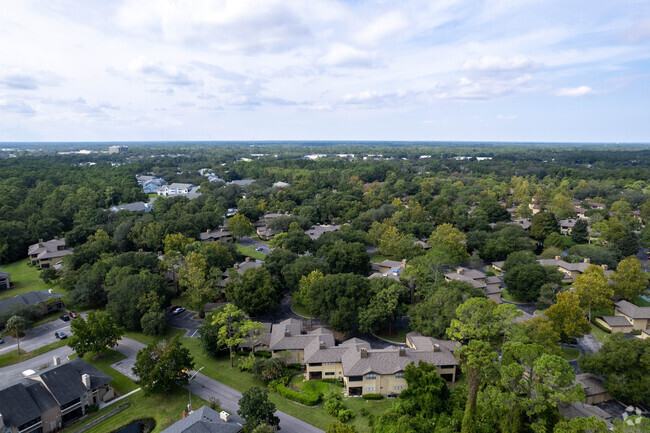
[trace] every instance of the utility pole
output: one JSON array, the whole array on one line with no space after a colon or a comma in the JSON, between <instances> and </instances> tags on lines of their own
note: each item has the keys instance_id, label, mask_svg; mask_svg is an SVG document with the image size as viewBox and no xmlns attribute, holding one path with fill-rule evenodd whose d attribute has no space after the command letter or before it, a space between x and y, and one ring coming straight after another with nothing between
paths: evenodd
<instances>
[{"instance_id":1,"label":"utility pole","mask_svg":"<svg viewBox=\"0 0 650 433\"><path fill-rule=\"evenodd\" d=\"M191 399L191 382L195 377L204 367L202 367L194 373L190 378L188 382L188 392L189 400L188 409L188 413L192 410Z\"/></svg>"}]
</instances>

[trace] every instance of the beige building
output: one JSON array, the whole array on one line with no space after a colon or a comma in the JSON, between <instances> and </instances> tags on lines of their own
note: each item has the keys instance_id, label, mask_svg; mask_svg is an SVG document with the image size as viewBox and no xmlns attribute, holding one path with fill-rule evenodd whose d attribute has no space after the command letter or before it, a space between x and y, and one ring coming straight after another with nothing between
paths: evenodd
<instances>
[{"instance_id":1,"label":"beige building","mask_svg":"<svg viewBox=\"0 0 650 433\"><path fill-rule=\"evenodd\" d=\"M206 232L200 233L200 240L204 242L210 242L219 241L223 243L233 242L233 235L229 232L222 228L216 230L212 230L208 229Z\"/></svg>"},{"instance_id":2,"label":"beige building","mask_svg":"<svg viewBox=\"0 0 650 433\"><path fill-rule=\"evenodd\" d=\"M591 405L600 403L613 399L604 386L602 380L593 374L585 373L576 376L576 383L580 384L584 391L586 397L584 402Z\"/></svg>"},{"instance_id":3,"label":"beige building","mask_svg":"<svg viewBox=\"0 0 650 433\"><path fill-rule=\"evenodd\" d=\"M406 259L400 261L392 260L385 260L380 263L372 263L371 266L372 274L368 277L371 278L384 277L391 278L398 281L399 277L406 267L407 263Z\"/></svg>"},{"instance_id":4,"label":"beige building","mask_svg":"<svg viewBox=\"0 0 650 433\"><path fill-rule=\"evenodd\" d=\"M38 243L29 246L28 251L29 258L32 265L37 266L42 269L52 267L61 262L62 258L67 255L72 254L72 249L67 249L64 237L63 239L56 237L49 241L44 242L41 238Z\"/></svg>"},{"instance_id":5,"label":"beige building","mask_svg":"<svg viewBox=\"0 0 650 433\"><path fill-rule=\"evenodd\" d=\"M455 272L446 273L445 276L446 281L460 281L468 283L477 288L482 289L487 297L498 303L501 303L501 294L502 290L501 285L501 279L497 276L492 276L488 277L484 272L473 269L458 267Z\"/></svg>"},{"instance_id":6,"label":"beige building","mask_svg":"<svg viewBox=\"0 0 650 433\"><path fill-rule=\"evenodd\" d=\"M304 330L302 320L292 319L288 319L272 326L271 335L269 343L269 350L271 351L272 357L284 359L287 363L294 363L305 364L305 349L311 343L315 342L319 345L321 341L328 347L333 347L335 344L333 333L331 330L324 328L317 328L311 331Z\"/></svg>"},{"instance_id":7,"label":"beige building","mask_svg":"<svg viewBox=\"0 0 650 433\"><path fill-rule=\"evenodd\" d=\"M615 316L625 317L630 323L634 330L650 330L650 307L639 307L627 301L623 300L616 304L615 312Z\"/></svg>"},{"instance_id":8,"label":"beige building","mask_svg":"<svg viewBox=\"0 0 650 433\"><path fill-rule=\"evenodd\" d=\"M244 262L234 265L232 269L235 269L237 273L241 275L247 270L253 268L258 268L262 267L262 263L252 260L248 257L246 257ZM216 285L221 288L225 288L229 280L229 270L222 273L223 279Z\"/></svg>"}]
</instances>

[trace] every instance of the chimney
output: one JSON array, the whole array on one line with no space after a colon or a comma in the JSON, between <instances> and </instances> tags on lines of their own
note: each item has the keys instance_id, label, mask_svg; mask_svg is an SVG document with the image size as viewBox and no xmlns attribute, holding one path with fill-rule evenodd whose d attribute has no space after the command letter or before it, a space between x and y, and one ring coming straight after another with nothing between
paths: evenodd
<instances>
[{"instance_id":1,"label":"chimney","mask_svg":"<svg viewBox=\"0 0 650 433\"><path fill-rule=\"evenodd\" d=\"M365 348L361 348L360 351L360 357L363 358L367 358L367 349Z\"/></svg>"},{"instance_id":2,"label":"chimney","mask_svg":"<svg viewBox=\"0 0 650 433\"><path fill-rule=\"evenodd\" d=\"M250 261L250 257L246 257L245 260L245 262L249 262Z\"/></svg>"},{"instance_id":3,"label":"chimney","mask_svg":"<svg viewBox=\"0 0 650 433\"><path fill-rule=\"evenodd\" d=\"M220 232L224 232L224 229L222 228L220 228Z\"/></svg>"},{"instance_id":4,"label":"chimney","mask_svg":"<svg viewBox=\"0 0 650 433\"><path fill-rule=\"evenodd\" d=\"M54 355L56 356L53 356L53 365L56 366L60 365L61 363L60 357L58 355Z\"/></svg>"},{"instance_id":5,"label":"chimney","mask_svg":"<svg viewBox=\"0 0 650 433\"><path fill-rule=\"evenodd\" d=\"M604 271L607 271L608 269L608 265L604 264L601 265L601 266Z\"/></svg>"},{"instance_id":6,"label":"chimney","mask_svg":"<svg viewBox=\"0 0 650 433\"><path fill-rule=\"evenodd\" d=\"M48 289L48 293L51 294L53 293L53 289L49 288L51 289Z\"/></svg>"},{"instance_id":7,"label":"chimney","mask_svg":"<svg viewBox=\"0 0 650 433\"><path fill-rule=\"evenodd\" d=\"M400 346L398 350L398 353L400 357L402 357L406 355L406 351L404 347L402 346Z\"/></svg>"},{"instance_id":8,"label":"chimney","mask_svg":"<svg viewBox=\"0 0 650 433\"><path fill-rule=\"evenodd\" d=\"M583 262L586 263L590 263L590 258L584 258Z\"/></svg>"},{"instance_id":9,"label":"chimney","mask_svg":"<svg viewBox=\"0 0 650 433\"><path fill-rule=\"evenodd\" d=\"M286 337L290 337L291 335L291 329L289 327L285 327L284 336Z\"/></svg>"},{"instance_id":10,"label":"chimney","mask_svg":"<svg viewBox=\"0 0 650 433\"><path fill-rule=\"evenodd\" d=\"M558 261L562 258L559 256L555 256L555 260L559 260Z\"/></svg>"},{"instance_id":11,"label":"chimney","mask_svg":"<svg viewBox=\"0 0 650 433\"><path fill-rule=\"evenodd\" d=\"M236 263L232 266L236 269L238 269L239 265Z\"/></svg>"},{"instance_id":12,"label":"chimney","mask_svg":"<svg viewBox=\"0 0 650 433\"><path fill-rule=\"evenodd\" d=\"M91 380L89 375L87 374L82 374L81 379L87 390L90 390L91 388Z\"/></svg>"},{"instance_id":13,"label":"chimney","mask_svg":"<svg viewBox=\"0 0 650 433\"><path fill-rule=\"evenodd\" d=\"M220 414L220 419L225 422L229 422L230 415L229 413L225 411L221 411Z\"/></svg>"},{"instance_id":14,"label":"chimney","mask_svg":"<svg viewBox=\"0 0 650 433\"><path fill-rule=\"evenodd\" d=\"M211 232L211 229L207 229L206 232L208 234L212 233Z\"/></svg>"},{"instance_id":15,"label":"chimney","mask_svg":"<svg viewBox=\"0 0 650 433\"><path fill-rule=\"evenodd\" d=\"M144 251L141 247L140 249L139 247L138 252L142 253Z\"/></svg>"},{"instance_id":16,"label":"chimney","mask_svg":"<svg viewBox=\"0 0 650 433\"><path fill-rule=\"evenodd\" d=\"M319 349L325 349L326 347L326 345L324 341L320 341L319 344Z\"/></svg>"},{"instance_id":17,"label":"chimney","mask_svg":"<svg viewBox=\"0 0 650 433\"><path fill-rule=\"evenodd\" d=\"M402 259L401 264L401 265L404 269L406 266L407 261L406 259Z\"/></svg>"},{"instance_id":18,"label":"chimney","mask_svg":"<svg viewBox=\"0 0 650 433\"><path fill-rule=\"evenodd\" d=\"M439 352L440 350L440 345L434 343L432 347L432 351L435 352Z\"/></svg>"},{"instance_id":19,"label":"chimney","mask_svg":"<svg viewBox=\"0 0 650 433\"><path fill-rule=\"evenodd\" d=\"M456 269L457 274L461 274L463 273L463 269L464 268L460 267Z\"/></svg>"},{"instance_id":20,"label":"chimney","mask_svg":"<svg viewBox=\"0 0 650 433\"><path fill-rule=\"evenodd\" d=\"M43 247L43 239L39 239L38 243L39 247Z\"/></svg>"},{"instance_id":21,"label":"chimney","mask_svg":"<svg viewBox=\"0 0 650 433\"><path fill-rule=\"evenodd\" d=\"M54 240L58 240L60 238L58 236L54 236Z\"/></svg>"}]
</instances>

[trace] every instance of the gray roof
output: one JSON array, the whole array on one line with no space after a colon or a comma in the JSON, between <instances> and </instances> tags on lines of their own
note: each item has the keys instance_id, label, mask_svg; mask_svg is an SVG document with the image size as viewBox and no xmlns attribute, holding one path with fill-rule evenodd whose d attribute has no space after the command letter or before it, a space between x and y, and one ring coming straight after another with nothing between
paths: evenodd
<instances>
[{"instance_id":1,"label":"gray roof","mask_svg":"<svg viewBox=\"0 0 650 433\"><path fill-rule=\"evenodd\" d=\"M582 417L588 417L595 416L602 420L609 421L613 417L603 410L596 406L584 403L578 402L573 402L566 406L558 405L558 409L559 413L566 417L570 419Z\"/></svg>"},{"instance_id":2,"label":"gray roof","mask_svg":"<svg viewBox=\"0 0 650 433\"><path fill-rule=\"evenodd\" d=\"M623 327L630 326L632 325L630 321L624 316L602 316L601 319L607 323L610 327Z\"/></svg>"},{"instance_id":3,"label":"gray roof","mask_svg":"<svg viewBox=\"0 0 650 433\"><path fill-rule=\"evenodd\" d=\"M403 357L399 355L399 348L392 346L387 348L376 350L367 350L367 356L362 358L359 350L354 349L346 351L342 358L343 371L345 376L358 376L370 373L383 374L394 374L402 371L412 362L416 365L422 361L438 366L447 365L459 365L458 361L450 351L441 346L438 351L428 350L420 350L409 348L405 348Z\"/></svg>"},{"instance_id":4,"label":"gray roof","mask_svg":"<svg viewBox=\"0 0 650 433\"><path fill-rule=\"evenodd\" d=\"M412 347L418 350L430 350L433 345L436 344L452 352L453 352L461 348L462 344L456 341L436 339L436 338L424 336L418 332L411 332L406 335L407 342L410 342Z\"/></svg>"},{"instance_id":5,"label":"gray roof","mask_svg":"<svg viewBox=\"0 0 650 433\"><path fill-rule=\"evenodd\" d=\"M10 426L17 427L30 421L40 416L43 411L48 409L53 406L58 406L51 397L47 397L49 394L45 388L40 384L32 384L25 380L20 382L6 388L0 390L0 412L3 416L5 425Z\"/></svg>"},{"instance_id":6,"label":"gray roof","mask_svg":"<svg viewBox=\"0 0 650 433\"><path fill-rule=\"evenodd\" d=\"M505 264L505 261L494 261L493 263L492 261L492 266L496 267L500 269L502 269Z\"/></svg>"},{"instance_id":7,"label":"gray roof","mask_svg":"<svg viewBox=\"0 0 650 433\"><path fill-rule=\"evenodd\" d=\"M629 317L633 319L650 319L650 307L640 307L633 304L627 301L623 300L616 304L617 310Z\"/></svg>"},{"instance_id":8,"label":"gray roof","mask_svg":"<svg viewBox=\"0 0 650 433\"><path fill-rule=\"evenodd\" d=\"M65 238L60 238L58 239L54 239L47 241L37 243L29 246L28 249L28 254L30 255L39 254L45 251L57 251L61 247L65 247Z\"/></svg>"},{"instance_id":9,"label":"gray roof","mask_svg":"<svg viewBox=\"0 0 650 433\"><path fill-rule=\"evenodd\" d=\"M260 268L264 265L260 262L248 260L236 265L238 266L234 269L236 269L237 273L241 275L247 270L253 268ZM225 278L218 283L218 287L225 287L229 280L229 271L226 271L221 274Z\"/></svg>"},{"instance_id":10,"label":"gray roof","mask_svg":"<svg viewBox=\"0 0 650 433\"><path fill-rule=\"evenodd\" d=\"M572 263L559 259L538 259L537 261L540 265L545 266L551 266L560 267L565 269L569 271L576 271L582 273L590 266L593 264L589 263L582 262L578 263Z\"/></svg>"},{"instance_id":11,"label":"gray roof","mask_svg":"<svg viewBox=\"0 0 650 433\"><path fill-rule=\"evenodd\" d=\"M337 231L340 229L340 225L316 225L305 231L306 234L313 240L318 239L323 233Z\"/></svg>"},{"instance_id":12,"label":"gray roof","mask_svg":"<svg viewBox=\"0 0 650 433\"><path fill-rule=\"evenodd\" d=\"M251 184L255 182L255 180L253 179L246 179L244 180L234 180L227 183L229 185L237 185L241 187L243 187Z\"/></svg>"},{"instance_id":13,"label":"gray roof","mask_svg":"<svg viewBox=\"0 0 650 433\"><path fill-rule=\"evenodd\" d=\"M200 239L202 240L206 240L210 239L217 240L221 239L225 237L232 237L231 233L227 231L222 229L217 229L219 230L211 230L204 232L200 233Z\"/></svg>"},{"instance_id":14,"label":"gray roof","mask_svg":"<svg viewBox=\"0 0 650 433\"><path fill-rule=\"evenodd\" d=\"M227 422L220 419L220 414L207 406L203 406L186 417L173 424L160 433L237 433L242 431L242 427L243 420L237 416L232 414L230 415L231 419Z\"/></svg>"},{"instance_id":15,"label":"gray roof","mask_svg":"<svg viewBox=\"0 0 650 433\"><path fill-rule=\"evenodd\" d=\"M447 273L446 272L445 277L450 280L462 281L470 284L478 288L485 288L486 284L481 281L472 278L466 275L455 272Z\"/></svg>"},{"instance_id":16,"label":"gray roof","mask_svg":"<svg viewBox=\"0 0 650 433\"><path fill-rule=\"evenodd\" d=\"M261 322L262 327L265 328L261 332L262 336L261 340L259 340L256 346L263 345L268 346L270 343L271 335L272 323L268 322ZM247 341L240 344L239 345L240 348L252 348L251 342ZM249 331L249 335L253 335L250 333Z\"/></svg>"},{"instance_id":17,"label":"gray roof","mask_svg":"<svg viewBox=\"0 0 650 433\"><path fill-rule=\"evenodd\" d=\"M142 212L150 210L149 205L141 201L127 204L113 206L110 210L116 212L122 210L133 212Z\"/></svg>"},{"instance_id":18,"label":"gray roof","mask_svg":"<svg viewBox=\"0 0 650 433\"><path fill-rule=\"evenodd\" d=\"M45 301L49 298L62 298L64 295L56 293L51 293L47 290L40 290L42 291L37 291L21 294L9 299L0 300L0 313L9 309L14 305L35 305Z\"/></svg>"},{"instance_id":19,"label":"gray roof","mask_svg":"<svg viewBox=\"0 0 650 433\"><path fill-rule=\"evenodd\" d=\"M10 274L5 272L3 272L0 268L0 279L4 279L9 278Z\"/></svg>"},{"instance_id":20,"label":"gray roof","mask_svg":"<svg viewBox=\"0 0 650 433\"><path fill-rule=\"evenodd\" d=\"M350 347L342 346L336 346L333 334L326 333L319 335L311 335L312 339L311 340L304 349L304 363L337 362L341 362L342 354Z\"/></svg>"},{"instance_id":21,"label":"gray roof","mask_svg":"<svg viewBox=\"0 0 650 433\"><path fill-rule=\"evenodd\" d=\"M90 364L79 358L76 358L66 363L58 366L52 367L37 374L59 404L65 404L82 395L87 391L85 386L82 381L82 374L89 374L91 381L91 390L107 384L114 379Z\"/></svg>"},{"instance_id":22,"label":"gray roof","mask_svg":"<svg viewBox=\"0 0 650 433\"><path fill-rule=\"evenodd\" d=\"M583 388L587 397L607 392L602 380L600 378L589 373L585 373L576 376L576 380Z\"/></svg>"},{"instance_id":23,"label":"gray roof","mask_svg":"<svg viewBox=\"0 0 650 433\"><path fill-rule=\"evenodd\" d=\"M324 339L329 339L328 335L333 335L332 331L324 328L318 328L308 333L303 333L303 325L301 320L293 319L288 319L272 326L271 337L269 347L272 350L294 350L305 349L313 340Z\"/></svg>"}]
</instances>

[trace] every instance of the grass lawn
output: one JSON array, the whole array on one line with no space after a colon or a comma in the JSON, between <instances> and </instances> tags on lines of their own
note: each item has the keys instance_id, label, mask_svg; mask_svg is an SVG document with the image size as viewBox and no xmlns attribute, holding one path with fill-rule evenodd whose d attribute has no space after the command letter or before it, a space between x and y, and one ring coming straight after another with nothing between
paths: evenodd
<instances>
[{"instance_id":1,"label":"grass lawn","mask_svg":"<svg viewBox=\"0 0 650 433\"><path fill-rule=\"evenodd\" d=\"M147 193L147 195L149 199L154 198L156 198L160 196L156 193Z\"/></svg>"},{"instance_id":2,"label":"grass lawn","mask_svg":"<svg viewBox=\"0 0 650 433\"><path fill-rule=\"evenodd\" d=\"M310 318L312 317L307 309L301 304L292 299L292 303L291 308L293 312L299 315L305 317Z\"/></svg>"},{"instance_id":3,"label":"grass lawn","mask_svg":"<svg viewBox=\"0 0 650 433\"><path fill-rule=\"evenodd\" d=\"M43 354L55 349L65 346L67 342L66 340L60 340L55 342L37 349L31 352L26 352L21 348L21 355L18 357L17 350L12 351L8 353L0 355L0 367L3 367L15 364L32 358Z\"/></svg>"},{"instance_id":4,"label":"grass lawn","mask_svg":"<svg viewBox=\"0 0 650 433\"><path fill-rule=\"evenodd\" d=\"M597 309L592 309L592 317L595 320L596 317L614 315L614 307L612 306L613 307L609 307ZM584 314L588 314L588 309L586 309Z\"/></svg>"},{"instance_id":5,"label":"grass lawn","mask_svg":"<svg viewBox=\"0 0 650 433\"><path fill-rule=\"evenodd\" d=\"M38 320L32 323L31 328L47 323L60 319L60 315L65 313L65 311L61 310L62 311L57 311L53 312L48 315L43 316ZM11 333L8 331L4 331L0 336L3 337L7 336Z\"/></svg>"},{"instance_id":6,"label":"grass lawn","mask_svg":"<svg viewBox=\"0 0 650 433\"><path fill-rule=\"evenodd\" d=\"M501 294L501 298L506 301L516 303L525 303L526 301L519 298L508 293L507 289L503 289L502 293Z\"/></svg>"},{"instance_id":7,"label":"grass lawn","mask_svg":"<svg viewBox=\"0 0 650 433\"><path fill-rule=\"evenodd\" d=\"M247 256L253 258L257 260L264 260L266 256L266 254L255 250L255 247L251 246L244 246L240 244L236 244L237 249L242 255Z\"/></svg>"},{"instance_id":8,"label":"grass lawn","mask_svg":"<svg viewBox=\"0 0 650 433\"><path fill-rule=\"evenodd\" d=\"M235 358L235 368L230 368L228 356L213 358L203 353L198 339L182 338L182 344L190 350L195 362L195 368L205 367L202 373L224 384L242 392L253 386L264 386L247 373L239 371L237 367L238 362ZM296 417L323 430L337 420L326 412L322 404L314 407L307 407L288 400L274 392L269 394L269 400L275 404L277 409ZM356 415L349 423L355 426L360 433L368 433L370 430L368 426L368 417L361 416L357 411L364 406L371 414L379 415L393 403L389 400L367 401L361 398L344 398L345 405L355 411ZM325 384L330 388L342 393L342 388L334 384Z\"/></svg>"},{"instance_id":9,"label":"grass lawn","mask_svg":"<svg viewBox=\"0 0 650 433\"><path fill-rule=\"evenodd\" d=\"M650 301L644 299L640 297L633 303L636 305L642 307L650 307Z\"/></svg>"},{"instance_id":10,"label":"grass lawn","mask_svg":"<svg viewBox=\"0 0 650 433\"><path fill-rule=\"evenodd\" d=\"M114 350L108 350L101 358L94 360L92 354L87 354L83 359L96 367L113 378L114 380L109 384L112 386L122 395L123 395L138 388L137 384L129 378L111 367L110 365L127 357L122 354Z\"/></svg>"},{"instance_id":11,"label":"grass lawn","mask_svg":"<svg viewBox=\"0 0 650 433\"><path fill-rule=\"evenodd\" d=\"M591 334L599 343L604 344L604 343L609 336L611 334L608 334L592 324Z\"/></svg>"},{"instance_id":12,"label":"grass lawn","mask_svg":"<svg viewBox=\"0 0 650 433\"><path fill-rule=\"evenodd\" d=\"M154 336L150 335L146 335L141 332L125 332L124 337L130 338L140 342L144 344L149 345L153 344L163 339L167 340L171 338L176 335L182 336L187 332L185 329L181 329L168 327L165 333L166 334Z\"/></svg>"},{"instance_id":13,"label":"grass lawn","mask_svg":"<svg viewBox=\"0 0 650 433\"><path fill-rule=\"evenodd\" d=\"M562 352L562 356L568 361L573 360L578 358L580 354L580 350L573 348L563 347L561 348Z\"/></svg>"},{"instance_id":14,"label":"grass lawn","mask_svg":"<svg viewBox=\"0 0 650 433\"><path fill-rule=\"evenodd\" d=\"M9 264L4 264L0 265L0 269L4 272L9 273L13 288L11 289L0 292L0 300L11 298L17 295L29 292L49 289L51 286L46 285L39 277L39 271L36 267L29 265L29 259L28 258Z\"/></svg>"},{"instance_id":15,"label":"grass lawn","mask_svg":"<svg viewBox=\"0 0 650 433\"><path fill-rule=\"evenodd\" d=\"M383 330L375 335L380 338L394 342L399 343L406 343L406 334L410 331L401 329L396 329L398 330L393 330L393 334L388 334L387 330Z\"/></svg>"},{"instance_id":16,"label":"grass lawn","mask_svg":"<svg viewBox=\"0 0 650 433\"><path fill-rule=\"evenodd\" d=\"M388 260L392 258L389 257L380 255L379 252L376 252L369 256L371 257L370 258L371 262L380 263L384 261L384 260Z\"/></svg>"}]
</instances>

